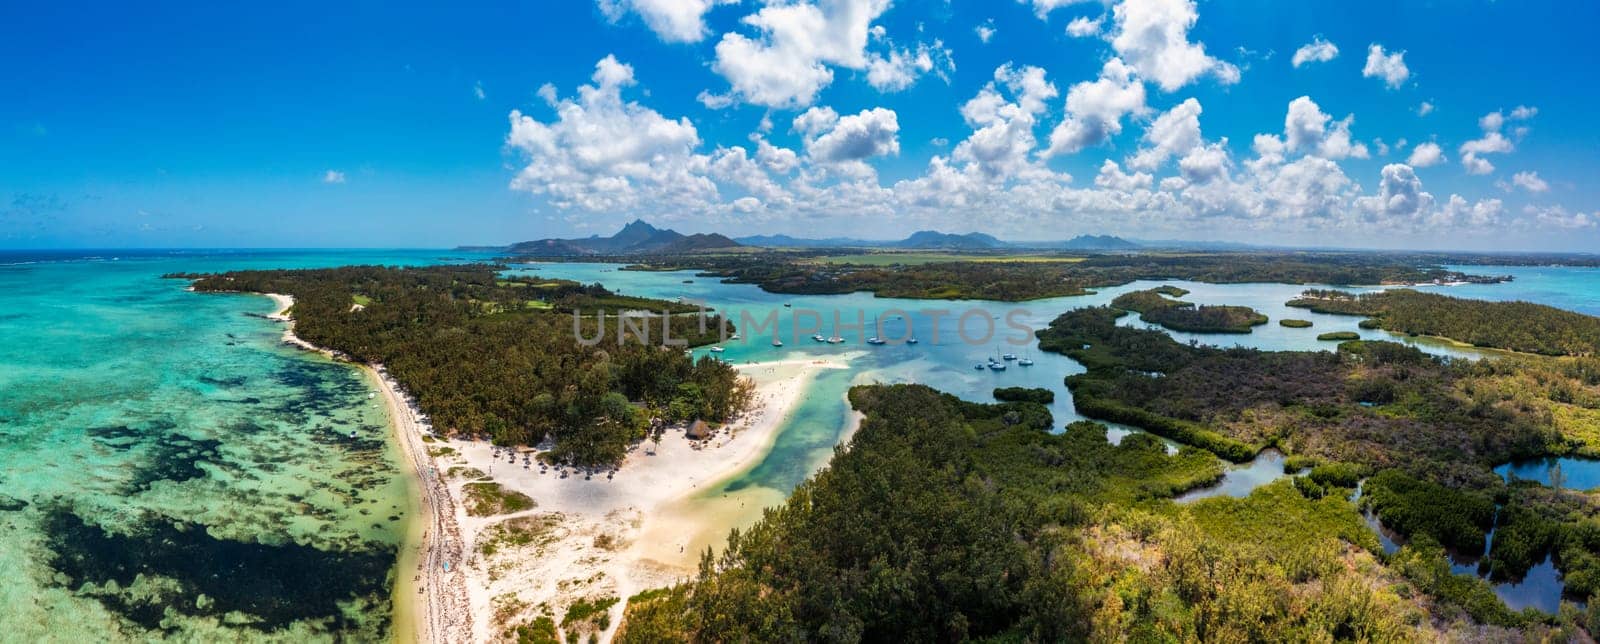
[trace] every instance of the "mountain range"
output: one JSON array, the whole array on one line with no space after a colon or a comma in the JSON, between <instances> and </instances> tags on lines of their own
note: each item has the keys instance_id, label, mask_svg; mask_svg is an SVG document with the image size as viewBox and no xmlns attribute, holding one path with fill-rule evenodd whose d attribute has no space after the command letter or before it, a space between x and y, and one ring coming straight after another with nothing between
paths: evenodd
<instances>
[{"instance_id":1,"label":"mountain range","mask_svg":"<svg viewBox=\"0 0 1600 644\"><path fill-rule=\"evenodd\" d=\"M1143 248L1141 244L1110 235L1083 235L1064 241L1024 242L1008 242L983 233L957 234L927 230L915 232L903 240L870 240L840 237L817 239L798 238L785 235L763 235L734 238L741 244L753 246L805 248L836 247L854 247L967 250L1022 248L1099 251L1114 250L1129 250Z\"/></svg>"},{"instance_id":2,"label":"mountain range","mask_svg":"<svg viewBox=\"0 0 1600 644\"><path fill-rule=\"evenodd\" d=\"M732 239L717 233L700 233L685 235L674 230L657 228L639 218L609 237L595 235L585 238L551 238L520 242L504 247L469 247L474 250L500 251L511 255L556 257L563 256L678 254L752 246L761 247L821 248L826 247L861 247L941 250L1042 249L1097 251L1129 250L1143 248L1141 244L1110 235L1083 235L1064 241L1028 242L1008 242L987 234L975 232L960 234L928 230L918 231L901 240L870 240L842 237L815 239L799 238L786 235L758 235Z\"/></svg>"}]
</instances>

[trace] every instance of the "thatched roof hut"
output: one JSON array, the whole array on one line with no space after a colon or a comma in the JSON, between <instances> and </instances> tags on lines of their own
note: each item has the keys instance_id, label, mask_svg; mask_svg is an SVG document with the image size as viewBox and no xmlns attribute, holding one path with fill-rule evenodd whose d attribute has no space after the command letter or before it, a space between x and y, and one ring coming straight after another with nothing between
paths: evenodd
<instances>
[{"instance_id":1,"label":"thatched roof hut","mask_svg":"<svg viewBox=\"0 0 1600 644\"><path fill-rule=\"evenodd\" d=\"M703 440L709 437L711 433L711 427L705 420L696 420L685 430L685 436L691 440Z\"/></svg>"}]
</instances>

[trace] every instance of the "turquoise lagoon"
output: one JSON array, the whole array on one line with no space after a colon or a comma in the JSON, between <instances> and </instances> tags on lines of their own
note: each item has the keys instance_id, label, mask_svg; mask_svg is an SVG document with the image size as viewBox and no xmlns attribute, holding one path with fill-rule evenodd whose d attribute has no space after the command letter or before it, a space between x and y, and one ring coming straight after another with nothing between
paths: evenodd
<instances>
[{"instance_id":1,"label":"turquoise lagoon","mask_svg":"<svg viewBox=\"0 0 1600 644\"><path fill-rule=\"evenodd\" d=\"M377 264L421 264L488 259L486 255L449 251L109 251L97 253L0 253L0 565L14 574L0 589L0 632L21 639L147 638L365 640L393 636L394 562L406 535L410 493L381 407L360 371L279 344L280 327L259 317L273 308L265 297L189 294L182 282L158 279L166 272ZM1140 282L1090 295L1019 303L900 300L861 295L787 296L681 272L629 272L614 265L562 263L512 267L512 272L596 282L630 295L701 300L735 318L777 316L783 347L771 347L771 333L724 343L720 358L737 363L812 356L849 358L851 369L822 371L761 462L702 493L706 500L733 496L773 503L827 461L849 423L845 392L856 383L922 382L971 400L988 401L995 386L1043 387L1058 394L1051 409L1060 426L1079 419L1062 379L1082 368L1062 356L1037 352L1031 335L1007 323L1035 330L1068 309L1105 304L1122 292L1170 283L1192 290L1187 301L1251 305L1275 320L1247 335L1175 335L1181 340L1285 350L1330 349L1315 336L1335 329L1412 343L1431 353L1464 358L1491 354L1357 327L1358 318L1321 315L1282 306L1304 287L1291 285ZM869 346L860 341L874 332L837 329L850 343L818 344L796 329L795 311L820 312L823 335L832 335L835 310L845 323L882 321L887 338L902 337L908 324L921 343ZM1266 460L1230 469L1228 481L1201 494L1244 495L1282 466ZM1547 297L1545 289L1519 291L1520 281L1486 288L1505 300ZM974 368L1005 352L1034 360L1033 367L1010 362L1007 371ZM1600 292L1600 273L1589 272L1556 292ZM1274 323L1283 316L1312 319L1313 329L1287 329ZM736 525L755 520L760 504L752 504L730 521ZM1136 430L1113 426L1113 441Z\"/></svg>"},{"instance_id":2,"label":"turquoise lagoon","mask_svg":"<svg viewBox=\"0 0 1600 644\"><path fill-rule=\"evenodd\" d=\"M0 591L0 639L26 641L176 638L205 640L256 639L267 634L286 640L383 639L391 634L393 569L408 523L410 496L384 408L368 399L374 390L359 371L280 344L281 325L257 317L275 308L268 298L244 295L199 295L184 291L184 281L158 279L166 272L440 261L438 252L107 252L92 253L0 253L0 566L8 576Z\"/></svg>"}]
</instances>

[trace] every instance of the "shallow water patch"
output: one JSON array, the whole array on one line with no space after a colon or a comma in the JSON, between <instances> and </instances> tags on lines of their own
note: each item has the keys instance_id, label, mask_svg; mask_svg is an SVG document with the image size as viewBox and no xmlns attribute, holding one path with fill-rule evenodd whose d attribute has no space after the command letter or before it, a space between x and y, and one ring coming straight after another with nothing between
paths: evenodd
<instances>
[{"instance_id":1,"label":"shallow water patch","mask_svg":"<svg viewBox=\"0 0 1600 644\"><path fill-rule=\"evenodd\" d=\"M1533 480L1545 485L1562 489L1580 490L1589 490L1600 488L1600 459L1590 459L1570 457L1552 457L1507 463L1494 468L1494 472L1509 482L1514 479Z\"/></svg>"}]
</instances>

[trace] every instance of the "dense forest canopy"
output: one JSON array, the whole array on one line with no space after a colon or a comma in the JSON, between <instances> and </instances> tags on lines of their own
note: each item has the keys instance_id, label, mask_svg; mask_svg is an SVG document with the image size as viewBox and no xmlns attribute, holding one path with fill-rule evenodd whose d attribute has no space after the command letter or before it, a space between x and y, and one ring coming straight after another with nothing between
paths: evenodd
<instances>
[{"instance_id":1,"label":"dense forest canopy","mask_svg":"<svg viewBox=\"0 0 1600 644\"><path fill-rule=\"evenodd\" d=\"M1159 325L1173 330L1196 333L1250 333L1254 327L1269 322L1267 317L1248 307L1227 305L1206 305L1196 306L1189 302L1172 299L1166 296L1180 297L1188 292L1183 289L1171 286L1164 286L1151 289L1127 292L1113 299L1111 307L1139 313L1141 321Z\"/></svg>"},{"instance_id":2,"label":"dense forest canopy","mask_svg":"<svg viewBox=\"0 0 1600 644\"><path fill-rule=\"evenodd\" d=\"M1117 326L1121 310L1092 308L1065 313L1040 332L1041 349L1061 352L1085 364L1087 372L1067 377L1077 410L1086 416L1129 424L1242 461L1271 445L1305 463L1338 464L1349 471L1378 473L1367 481L1364 503L1376 510L1387 525L1406 536L1424 535L1466 554L1481 553L1496 499L1508 507L1544 507L1546 512L1502 512L1490 564L1496 576L1515 579L1550 553L1578 598L1599 590L1600 560L1593 555L1600 547L1600 499L1580 494L1547 494L1540 486L1506 485L1490 467L1511 460L1550 454L1600 454L1600 359L1527 357L1480 361L1446 360L1391 342L1344 342L1336 352L1277 352L1184 345L1158 331ZM1333 476L1326 470L1311 483L1349 487L1354 476Z\"/></svg>"},{"instance_id":3,"label":"dense forest canopy","mask_svg":"<svg viewBox=\"0 0 1600 644\"><path fill-rule=\"evenodd\" d=\"M1177 279L1216 283L1275 282L1279 283L1357 285L1402 284L1484 278L1447 270L1435 264L1411 262L1380 254L1334 253L1156 253L1060 256L1051 261L1000 254L976 259L956 257L943 261L896 264L865 264L835 263L827 251L774 252L610 258L633 263L629 270L693 270L731 282L756 284L768 292L802 294L835 294L869 290L878 296L921 299L982 299L1012 301L1087 294L1092 289L1123 285L1139 280Z\"/></svg>"},{"instance_id":4,"label":"dense forest canopy","mask_svg":"<svg viewBox=\"0 0 1600 644\"><path fill-rule=\"evenodd\" d=\"M1365 316L1374 319L1376 327L1398 333L1444 337L1478 346L1549 355L1600 356L1600 318L1529 302L1496 302L1459 298L1407 289L1397 289L1360 294L1328 289L1311 289L1287 304L1321 313Z\"/></svg>"},{"instance_id":5,"label":"dense forest canopy","mask_svg":"<svg viewBox=\"0 0 1600 644\"><path fill-rule=\"evenodd\" d=\"M1151 436L1137 433L1112 446L1102 425L1082 421L1055 435L1023 419L1044 410L1026 411L1030 403L973 405L918 384L855 387L849 399L866 417L848 449L749 530L734 532L725 554L704 556L698 576L678 586L641 593L630 600L619 642L840 641L1418 641L1471 632L1468 638L1554 640L1578 637L1578 616L1554 617L1508 611L1481 580L1451 575L1442 550L1424 534L1383 565L1377 538L1363 523L1355 505L1339 494L1319 494L1285 480L1242 499L1220 497L1180 506L1165 500L1179 491L1220 477L1215 457L1188 446L1172 456Z\"/></svg>"},{"instance_id":6,"label":"dense forest canopy","mask_svg":"<svg viewBox=\"0 0 1600 644\"><path fill-rule=\"evenodd\" d=\"M332 269L247 271L210 275L173 275L193 279L197 292L283 293L293 297L297 336L365 363L380 363L410 392L438 431L487 436L502 444L553 443L552 457L560 462L596 468L618 463L629 445L645 436L656 419L666 422L694 420L725 421L748 405L752 387L730 366L710 358L694 361L679 347L664 347L663 330L694 345L716 341L727 322L712 315L703 324L695 306L616 295L601 286L532 277L502 278L494 265L411 267L356 266ZM616 316L620 311L652 311L664 314L640 320L642 332L619 326ZM583 346L574 333L593 339L603 328L605 335L599 345Z\"/></svg>"}]
</instances>

